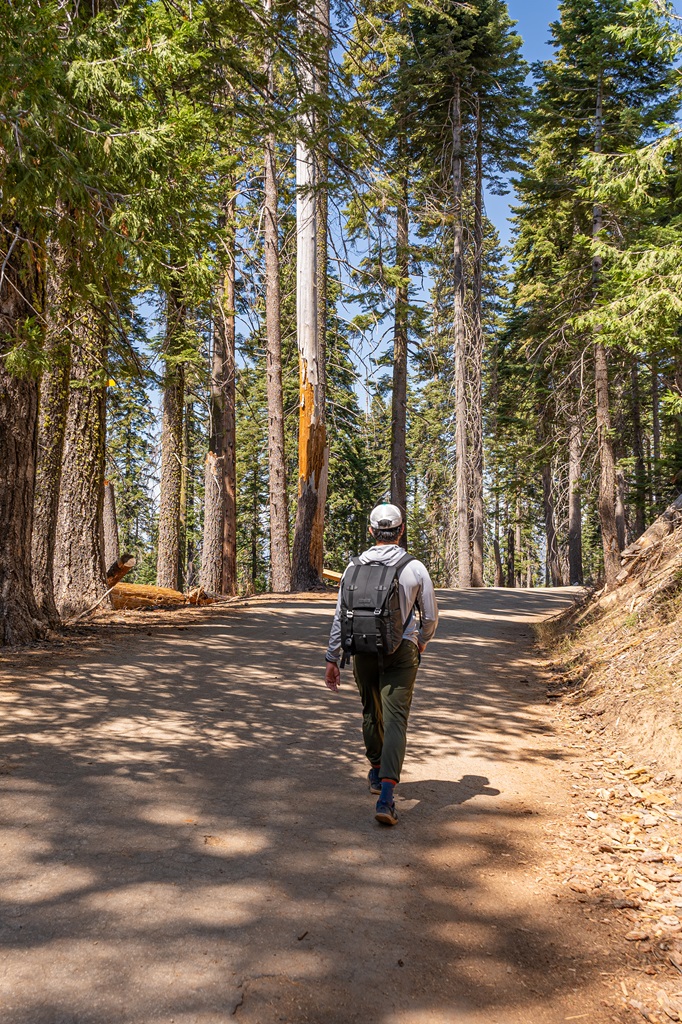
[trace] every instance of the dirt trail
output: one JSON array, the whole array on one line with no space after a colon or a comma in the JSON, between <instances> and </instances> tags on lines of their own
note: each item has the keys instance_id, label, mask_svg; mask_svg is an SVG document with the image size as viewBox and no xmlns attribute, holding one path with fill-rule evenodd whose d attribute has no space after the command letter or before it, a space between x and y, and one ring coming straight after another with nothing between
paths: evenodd
<instances>
[{"instance_id":1,"label":"dirt trail","mask_svg":"<svg viewBox=\"0 0 682 1024\"><path fill-rule=\"evenodd\" d=\"M373 801L366 789L357 695L348 671L338 698L322 686L324 648L332 611L329 599L289 600L196 616L188 626L153 624L121 645L102 641L83 653L52 656L48 668L18 669L1 691L3 732L0 870L2 874L0 1013L2 1024L263 1024L549 1024L570 1019L596 1024L614 1019L599 1001L612 955L573 902L559 900L547 866L548 837L568 806L567 780L542 685L533 679L532 623L569 605L571 590L440 592L441 626L418 675L404 780L399 789L400 825L384 830L373 821Z\"/></svg>"}]
</instances>

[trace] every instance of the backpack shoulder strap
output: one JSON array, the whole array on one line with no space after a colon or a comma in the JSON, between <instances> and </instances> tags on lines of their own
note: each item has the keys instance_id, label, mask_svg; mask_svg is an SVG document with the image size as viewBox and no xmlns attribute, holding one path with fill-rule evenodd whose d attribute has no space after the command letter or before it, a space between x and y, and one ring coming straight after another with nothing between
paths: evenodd
<instances>
[{"instance_id":1,"label":"backpack shoulder strap","mask_svg":"<svg viewBox=\"0 0 682 1024\"><path fill-rule=\"evenodd\" d=\"M394 566L396 576L399 575L403 568L412 561L416 560L415 556L405 553Z\"/></svg>"}]
</instances>

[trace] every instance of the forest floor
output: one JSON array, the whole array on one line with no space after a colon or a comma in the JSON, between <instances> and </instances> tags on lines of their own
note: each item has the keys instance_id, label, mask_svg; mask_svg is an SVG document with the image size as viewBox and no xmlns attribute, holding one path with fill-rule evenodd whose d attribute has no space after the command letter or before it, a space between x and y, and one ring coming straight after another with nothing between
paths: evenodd
<instances>
[{"instance_id":1,"label":"forest floor","mask_svg":"<svg viewBox=\"0 0 682 1024\"><path fill-rule=\"evenodd\" d=\"M554 701L558 675L537 643L534 626L573 604L577 590L495 590L439 592L441 623L418 676L396 829L376 825L362 753L358 699L348 670L337 697L323 687L324 650L332 613L331 595L262 600L242 606L121 615L69 631L62 643L6 654L0 664L2 751L0 755L0 945L0 1021L4 1024L269 1024L548 1024L676 1020L675 987L682 988L674 953L675 904L637 926L640 902L629 893L631 884L675 886L676 855L667 834L649 842L645 827L620 840L605 834L607 802L636 822L643 812L676 828L675 780L663 770L652 783L659 812L628 807L656 767L634 765L602 735L595 756L588 725ZM615 865L626 857L637 875L623 882Z\"/></svg>"}]
</instances>

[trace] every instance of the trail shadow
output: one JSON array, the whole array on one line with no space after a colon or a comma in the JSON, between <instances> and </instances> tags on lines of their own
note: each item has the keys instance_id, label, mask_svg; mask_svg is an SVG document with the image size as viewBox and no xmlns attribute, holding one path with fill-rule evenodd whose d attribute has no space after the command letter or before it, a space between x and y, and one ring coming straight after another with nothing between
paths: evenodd
<instances>
[{"instance_id":1,"label":"trail shadow","mask_svg":"<svg viewBox=\"0 0 682 1024\"><path fill-rule=\"evenodd\" d=\"M427 804L430 810L439 812L449 807L454 808L478 796L494 797L500 795L500 790L490 787L488 777L473 775L463 775L461 779L457 782L430 779L417 782L402 782L399 788L399 792L401 800L413 801Z\"/></svg>"},{"instance_id":2,"label":"trail shadow","mask_svg":"<svg viewBox=\"0 0 682 1024\"><path fill-rule=\"evenodd\" d=\"M509 743L523 737L530 764L541 758L532 745L548 729L527 712L542 695L516 681L527 671L527 653L513 641L498 643L490 632L496 615L521 632L534 617L567 602L564 595L511 592L493 596L494 617L465 618L481 599L476 595L440 594L443 616L438 642L430 647L419 677L408 760L414 769L399 789L405 812L398 830L380 830L373 819L362 757L358 700L347 672L339 699L322 687L323 652L332 610L327 602L269 605L208 617L184 630L165 625L122 645L67 658L43 673L23 674L19 688L3 693L1 799L3 884L0 917L2 1020L16 1024L170 1024L222 1024L233 1015L247 1024L399 1024L459 1020L455 1013L482 1012L481 1020L520 1021L545 1019L536 1008L562 994L576 969L587 982L591 976L588 945L577 947L532 907L491 886L491 872L521 860L529 825L522 812L500 804L494 774L431 779L428 766L439 753L487 758L489 764L509 757Z\"/></svg>"}]
</instances>

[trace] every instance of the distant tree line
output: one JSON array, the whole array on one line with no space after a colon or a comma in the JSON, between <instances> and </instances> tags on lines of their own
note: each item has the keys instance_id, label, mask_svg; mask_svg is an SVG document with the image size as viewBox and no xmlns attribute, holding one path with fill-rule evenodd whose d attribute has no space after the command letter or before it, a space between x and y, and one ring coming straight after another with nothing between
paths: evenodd
<instances>
[{"instance_id":1,"label":"distant tree line","mask_svg":"<svg viewBox=\"0 0 682 1024\"><path fill-rule=\"evenodd\" d=\"M362 0L330 10L327 0L235 2L231 0L13 0L0 14L0 427L0 642L29 643L50 628L108 602L107 568L124 550L136 556L136 581L223 594L319 589L324 567L338 570L367 543L367 511L383 496L404 509L409 547L445 586L518 586L615 581L621 552L682 488L682 353L679 34L672 10L659 0L566 0L550 30L553 56L529 70L503 0L428 5ZM484 195L508 190L516 182L513 243L506 250L486 215Z\"/></svg>"}]
</instances>

